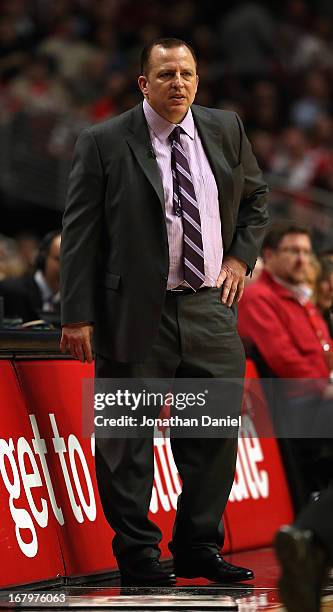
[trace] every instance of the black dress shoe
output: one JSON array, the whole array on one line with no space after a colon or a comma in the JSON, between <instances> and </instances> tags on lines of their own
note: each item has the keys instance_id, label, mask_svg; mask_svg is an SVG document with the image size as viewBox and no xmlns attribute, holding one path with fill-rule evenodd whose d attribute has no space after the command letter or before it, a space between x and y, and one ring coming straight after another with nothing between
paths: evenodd
<instances>
[{"instance_id":1,"label":"black dress shoe","mask_svg":"<svg viewBox=\"0 0 333 612\"><path fill-rule=\"evenodd\" d=\"M162 567L162 566L157 558L144 558L137 561L132 565L120 566L121 586L171 586L175 584L176 578L174 573Z\"/></svg>"},{"instance_id":2,"label":"black dress shoe","mask_svg":"<svg viewBox=\"0 0 333 612\"><path fill-rule=\"evenodd\" d=\"M289 612L320 612L321 590L328 576L328 555L322 546L316 541L312 532L308 530L301 530L291 526L285 526L280 529L275 538L275 550L281 565L282 572L279 584L279 588L282 601Z\"/></svg>"},{"instance_id":3,"label":"black dress shoe","mask_svg":"<svg viewBox=\"0 0 333 612\"><path fill-rule=\"evenodd\" d=\"M205 578L212 581L225 583L240 582L246 580L250 580L254 578L254 573L249 569L233 565L227 562L217 553L207 556L193 557L189 554L187 557L183 556L175 556L174 563L175 572L178 577L189 578Z\"/></svg>"}]
</instances>

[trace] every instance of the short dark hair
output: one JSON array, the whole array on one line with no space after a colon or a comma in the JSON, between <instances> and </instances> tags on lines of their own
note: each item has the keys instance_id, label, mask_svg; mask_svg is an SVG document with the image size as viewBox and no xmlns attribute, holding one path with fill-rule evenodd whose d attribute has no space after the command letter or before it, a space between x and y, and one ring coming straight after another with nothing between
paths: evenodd
<instances>
[{"instance_id":1,"label":"short dark hair","mask_svg":"<svg viewBox=\"0 0 333 612\"><path fill-rule=\"evenodd\" d=\"M148 43L143 49L141 55L141 74L147 74L149 63L150 57L152 50L155 46L161 46L166 49L184 46L188 48L195 62L197 68L197 60L196 55L194 50L190 44L180 39L176 38L157 38Z\"/></svg>"},{"instance_id":2,"label":"short dark hair","mask_svg":"<svg viewBox=\"0 0 333 612\"><path fill-rule=\"evenodd\" d=\"M285 236L291 234L306 234L311 240L311 233L308 228L289 221L281 221L275 223L271 225L267 233L263 242L262 250L269 248L273 250L276 250L284 237Z\"/></svg>"},{"instance_id":3,"label":"short dark hair","mask_svg":"<svg viewBox=\"0 0 333 612\"><path fill-rule=\"evenodd\" d=\"M318 255L319 258L326 258L333 257L333 248L331 247L329 248L327 248L319 252Z\"/></svg>"},{"instance_id":4,"label":"short dark hair","mask_svg":"<svg viewBox=\"0 0 333 612\"><path fill-rule=\"evenodd\" d=\"M319 257L318 259L320 266L320 270L318 280L318 282L328 279L333 272L333 261L324 257Z\"/></svg>"},{"instance_id":5,"label":"short dark hair","mask_svg":"<svg viewBox=\"0 0 333 612\"><path fill-rule=\"evenodd\" d=\"M61 236L61 230L52 230L45 235L42 239L39 246L37 257L35 263L35 269L44 272L46 264L46 260L50 252L51 246L53 241L56 237Z\"/></svg>"}]
</instances>

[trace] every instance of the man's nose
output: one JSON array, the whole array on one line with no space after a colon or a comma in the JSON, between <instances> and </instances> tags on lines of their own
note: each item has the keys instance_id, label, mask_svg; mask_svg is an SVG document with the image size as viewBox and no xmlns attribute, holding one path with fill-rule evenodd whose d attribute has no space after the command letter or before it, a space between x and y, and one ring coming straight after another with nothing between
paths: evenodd
<instances>
[{"instance_id":1,"label":"man's nose","mask_svg":"<svg viewBox=\"0 0 333 612\"><path fill-rule=\"evenodd\" d=\"M298 261L304 265L309 265L311 262L311 260L309 260L309 257L307 253L300 250L298 253Z\"/></svg>"},{"instance_id":2,"label":"man's nose","mask_svg":"<svg viewBox=\"0 0 333 612\"><path fill-rule=\"evenodd\" d=\"M181 87L183 85L183 81L182 76L180 73L176 73L174 76L173 83L174 86Z\"/></svg>"}]
</instances>

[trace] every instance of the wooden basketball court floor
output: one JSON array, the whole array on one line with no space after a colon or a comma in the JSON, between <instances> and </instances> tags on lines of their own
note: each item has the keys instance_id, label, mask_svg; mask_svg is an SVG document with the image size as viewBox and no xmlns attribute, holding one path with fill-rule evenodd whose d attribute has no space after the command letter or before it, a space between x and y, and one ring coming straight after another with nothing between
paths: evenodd
<instances>
[{"instance_id":1,"label":"wooden basketball court floor","mask_svg":"<svg viewBox=\"0 0 333 612\"><path fill-rule=\"evenodd\" d=\"M93 584L80 584L58 587L58 591L65 593L66 599L64 604L45 605L25 604L15 604L16 607L29 607L30 612L41 608L53 610L68 608L96 610L100 609L144 611L157 610L169 611L178 610L189 611L220 610L237 610L241 612L271 611L279 612L284 610L280 600L277 585L279 574L279 568L274 552L271 548L253 550L225 556L228 561L251 568L255 571L255 579L251 582L228 585L218 585L203 579L199 580L178 579L175 588L130 588L122 589L119 585L119 577L115 575L101 579L96 578ZM321 611L333 611L333 578L323 592ZM2 591L0 595L0 607L2 611L12 609L13 605L9 605L8 592ZM24 588L16 588L11 592L29 592L28 585ZM52 592L49 588L43 591ZM299 612L304 612L300 606Z\"/></svg>"}]
</instances>

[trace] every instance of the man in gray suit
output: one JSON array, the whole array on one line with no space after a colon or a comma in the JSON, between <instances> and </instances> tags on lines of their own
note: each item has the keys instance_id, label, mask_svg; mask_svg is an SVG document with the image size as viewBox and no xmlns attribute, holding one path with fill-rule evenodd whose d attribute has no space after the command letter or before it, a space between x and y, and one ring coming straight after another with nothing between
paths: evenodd
<instances>
[{"instance_id":1,"label":"man in gray suit","mask_svg":"<svg viewBox=\"0 0 333 612\"><path fill-rule=\"evenodd\" d=\"M142 54L142 70L138 82L144 97L143 103L118 117L83 131L76 144L62 234L62 332L61 348L82 361L92 361L91 337L94 341L96 378L243 378L245 364L244 351L236 330L237 304L242 295L245 275L253 269L267 223L267 190L239 117L234 113L192 105L198 87L197 64L193 49L186 42L175 39L159 39L146 47ZM225 439L172 438L174 458L183 483L170 550L173 554L176 575L190 578L203 577L219 582L247 580L253 577L251 570L230 565L218 554L218 528L233 481L238 440L230 437ZM150 438L96 438L96 474L104 512L115 533L113 548L124 584L172 584L174 576L159 564L161 532L147 517L153 482L153 444Z\"/></svg>"}]
</instances>

